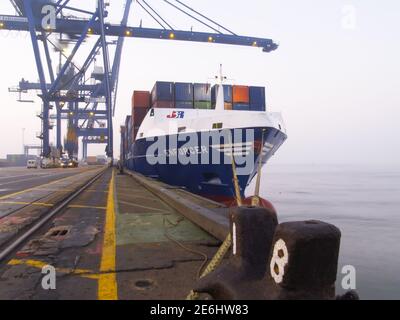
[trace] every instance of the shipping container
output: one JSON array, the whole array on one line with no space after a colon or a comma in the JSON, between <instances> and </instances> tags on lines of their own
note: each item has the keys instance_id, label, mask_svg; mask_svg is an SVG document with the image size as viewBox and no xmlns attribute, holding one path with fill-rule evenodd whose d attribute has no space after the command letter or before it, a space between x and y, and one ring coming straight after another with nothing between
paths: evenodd
<instances>
[{"instance_id":1,"label":"shipping container","mask_svg":"<svg viewBox=\"0 0 400 320\"><path fill-rule=\"evenodd\" d=\"M139 128L147 114L148 110L143 108L139 108L134 110L133 119L133 123L132 128L130 133L132 138L132 143L135 139L136 135L134 131L135 131L135 128Z\"/></svg>"},{"instance_id":2,"label":"shipping container","mask_svg":"<svg viewBox=\"0 0 400 320\"><path fill-rule=\"evenodd\" d=\"M140 123L136 124L132 127L132 129L130 133L131 137L131 142L133 143L135 140L137 131L140 127L142 122L141 120Z\"/></svg>"},{"instance_id":3,"label":"shipping container","mask_svg":"<svg viewBox=\"0 0 400 320\"><path fill-rule=\"evenodd\" d=\"M234 104L230 103L225 102L224 105L224 109L227 110L232 110L233 109L233 105Z\"/></svg>"},{"instance_id":4,"label":"shipping container","mask_svg":"<svg viewBox=\"0 0 400 320\"><path fill-rule=\"evenodd\" d=\"M180 101L189 102L193 101L194 97L193 92L193 84L191 83L184 83L179 82L175 83L175 100L176 102Z\"/></svg>"},{"instance_id":5,"label":"shipping container","mask_svg":"<svg viewBox=\"0 0 400 320\"><path fill-rule=\"evenodd\" d=\"M150 107L151 97L150 92L146 91L134 91L132 97L132 108L148 108Z\"/></svg>"},{"instance_id":6,"label":"shipping container","mask_svg":"<svg viewBox=\"0 0 400 320\"><path fill-rule=\"evenodd\" d=\"M194 104L193 101L175 101L175 108L180 109L192 109L194 108Z\"/></svg>"},{"instance_id":7,"label":"shipping container","mask_svg":"<svg viewBox=\"0 0 400 320\"><path fill-rule=\"evenodd\" d=\"M154 101L152 107L155 108L174 108L175 106L175 105L174 101L156 101L155 103Z\"/></svg>"},{"instance_id":8,"label":"shipping container","mask_svg":"<svg viewBox=\"0 0 400 320\"><path fill-rule=\"evenodd\" d=\"M129 129L131 126L131 115L127 115L129 116L126 116L125 123L125 127L128 132L129 130Z\"/></svg>"},{"instance_id":9,"label":"shipping container","mask_svg":"<svg viewBox=\"0 0 400 320\"><path fill-rule=\"evenodd\" d=\"M233 103L236 104L249 104L249 87L247 86L239 86L235 85L232 89L233 95Z\"/></svg>"},{"instance_id":10,"label":"shipping container","mask_svg":"<svg viewBox=\"0 0 400 320\"><path fill-rule=\"evenodd\" d=\"M128 131L126 127L125 128L123 135L124 133L124 150L125 156L127 155L128 143Z\"/></svg>"},{"instance_id":11,"label":"shipping container","mask_svg":"<svg viewBox=\"0 0 400 320\"><path fill-rule=\"evenodd\" d=\"M13 155L8 154L6 157L8 166L26 166L27 164L27 160L30 159L36 159L36 156L28 155L30 156L26 157L25 154L11 154Z\"/></svg>"},{"instance_id":12,"label":"shipping container","mask_svg":"<svg viewBox=\"0 0 400 320\"><path fill-rule=\"evenodd\" d=\"M137 136L140 126L136 126L138 127L134 127L133 130L133 134L134 142L138 137Z\"/></svg>"},{"instance_id":13,"label":"shipping container","mask_svg":"<svg viewBox=\"0 0 400 320\"><path fill-rule=\"evenodd\" d=\"M146 116L148 112L148 109L142 108L134 108L132 111L132 125L133 127L138 126L140 126L142 122Z\"/></svg>"},{"instance_id":14,"label":"shipping container","mask_svg":"<svg viewBox=\"0 0 400 320\"><path fill-rule=\"evenodd\" d=\"M126 117L125 125L126 127L126 134L128 146L132 143L131 135L132 129L132 115L131 117L130 115Z\"/></svg>"},{"instance_id":15,"label":"shipping container","mask_svg":"<svg viewBox=\"0 0 400 320\"><path fill-rule=\"evenodd\" d=\"M151 96L152 102L151 100L152 104L153 104L160 101L168 101L173 102L174 100L174 83L172 82L165 82L159 81L157 82L156 82L152 90Z\"/></svg>"},{"instance_id":16,"label":"shipping container","mask_svg":"<svg viewBox=\"0 0 400 320\"><path fill-rule=\"evenodd\" d=\"M210 102L211 104L211 85L209 84L196 83L193 85L194 97L194 101L197 102Z\"/></svg>"},{"instance_id":17,"label":"shipping container","mask_svg":"<svg viewBox=\"0 0 400 320\"><path fill-rule=\"evenodd\" d=\"M125 159L125 126L120 126L120 138L121 136L120 143L120 159L121 163L123 163Z\"/></svg>"},{"instance_id":18,"label":"shipping container","mask_svg":"<svg viewBox=\"0 0 400 320\"><path fill-rule=\"evenodd\" d=\"M258 87L253 86L249 87L249 94L250 110L253 111L265 111L266 109L266 102L265 87Z\"/></svg>"},{"instance_id":19,"label":"shipping container","mask_svg":"<svg viewBox=\"0 0 400 320\"><path fill-rule=\"evenodd\" d=\"M224 102L228 103L232 103L232 86L230 85L223 85L224 95ZM218 92L219 85L214 85L212 88L212 100L214 106L216 103Z\"/></svg>"},{"instance_id":20,"label":"shipping container","mask_svg":"<svg viewBox=\"0 0 400 320\"><path fill-rule=\"evenodd\" d=\"M197 109L212 109L212 106L211 101L194 101L194 108Z\"/></svg>"},{"instance_id":21,"label":"shipping container","mask_svg":"<svg viewBox=\"0 0 400 320\"><path fill-rule=\"evenodd\" d=\"M97 162L97 157L95 156L88 156L86 159L86 163L89 165L95 165L99 164Z\"/></svg>"},{"instance_id":22,"label":"shipping container","mask_svg":"<svg viewBox=\"0 0 400 320\"><path fill-rule=\"evenodd\" d=\"M248 111L250 110L250 106L249 104L241 103L233 103L232 109L235 110L239 110Z\"/></svg>"}]
</instances>

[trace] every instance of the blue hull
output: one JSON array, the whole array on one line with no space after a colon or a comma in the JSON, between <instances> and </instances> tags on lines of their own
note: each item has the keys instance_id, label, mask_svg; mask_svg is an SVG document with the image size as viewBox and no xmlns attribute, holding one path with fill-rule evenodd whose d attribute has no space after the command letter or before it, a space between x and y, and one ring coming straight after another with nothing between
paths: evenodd
<instances>
[{"instance_id":1,"label":"blue hull","mask_svg":"<svg viewBox=\"0 0 400 320\"><path fill-rule=\"evenodd\" d=\"M234 199L233 175L231 158L232 146L224 152L216 151L215 140L211 145L201 143L203 135L199 133L186 133L184 141L178 141L177 136L159 137L154 141L143 139L136 140L129 150L124 164L128 169L159 180L173 186L182 187L193 193L218 201L225 202ZM244 128L234 132L241 131L244 136L239 140L232 139L239 156L235 152L235 158L241 195L244 196L244 191L256 173L261 156L264 164L272 156L287 138L285 134L275 128ZM165 138L165 148L159 148L154 152L148 154L149 147L160 140ZM191 155L192 163L184 164L177 160L179 154L187 156ZM254 132L250 137L245 135L248 129ZM222 138L217 144L230 144ZM237 159L247 160L245 165ZM249 152L240 154L240 149ZM196 141L188 145L187 141ZM215 161L215 154L220 161ZM261 149L261 141L265 143ZM156 163L156 159L163 159ZM264 150L262 156L260 150ZM169 139L176 142L171 143ZM243 148L239 147L242 143ZM231 130L233 138L233 130Z\"/></svg>"}]
</instances>

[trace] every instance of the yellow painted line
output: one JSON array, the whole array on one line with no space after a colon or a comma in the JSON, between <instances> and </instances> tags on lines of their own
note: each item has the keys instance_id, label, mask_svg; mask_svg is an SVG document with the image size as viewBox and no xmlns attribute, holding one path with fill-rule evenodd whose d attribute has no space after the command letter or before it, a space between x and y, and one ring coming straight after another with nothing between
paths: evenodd
<instances>
[{"instance_id":1,"label":"yellow painted line","mask_svg":"<svg viewBox=\"0 0 400 320\"><path fill-rule=\"evenodd\" d=\"M7 199L14 196L31 191L39 189L42 186L46 186L54 184L65 180L73 178L84 172L81 172L76 175L66 177L50 182L37 186L23 190L10 194L0 197L0 200Z\"/></svg>"},{"instance_id":2,"label":"yellow painted line","mask_svg":"<svg viewBox=\"0 0 400 320\"><path fill-rule=\"evenodd\" d=\"M115 223L114 193L114 192L114 170L109 185L107 201L107 205L105 227L101 260L100 269L100 275L98 283L98 300L118 300L118 295L116 277L115 271L116 267L116 246Z\"/></svg>"},{"instance_id":3,"label":"yellow painted line","mask_svg":"<svg viewBox=\"0 0 400 320\"><path fill-rule=\"evenodd\" d=\"M6 204L25 205L30 205L39 206L52 207L55 205L53 204L37 202L32 202L34 203L29 202L25 202L7 201L0 201L0 205L2 204ZM68 208L81 208L96 209L105 210L108 208L99 206L81 205L69 205Z\"/></svg>"},{"instance_id":4,"label":"yellow painted line","mask_svg":"<svg viewBox=\"0 0 400 320\"><path fill-rule=\"evenodd\" d=\"M28 205L41 206L50 207L54 206L53 204L37 202L23 202L5 201L0 201L0 204L7 204L24 205Z\"/></svg>"},{"instance_id":5,"label":"yellow painted line","mask_svg":"<svg viewBox=\"0 0 400 320\"><path fill-rule=\"evenodd\" d=\"M96 209L106 210L108 208L106 207L97 206L83 205L70 205L67 207L72 208L81 208Z\"/></svg>"},{"instance_id":6,"label":"yellow painted line","mask_svg":"<svg viewBox=\"0 0 400 320\"><path fill-rule=\"evenodd\" d=\"M94 274L92 270L82 269L60 268L56 268L56 272L58 273L62 273L75 275L86 278L93 279L99 279L100 275L95 273ZM35 268L40 269L49 264L38 260L24 259L13 259L8 262L8 265L13 266L20 265L24 265Z\"/></svg>"}]
</instances>

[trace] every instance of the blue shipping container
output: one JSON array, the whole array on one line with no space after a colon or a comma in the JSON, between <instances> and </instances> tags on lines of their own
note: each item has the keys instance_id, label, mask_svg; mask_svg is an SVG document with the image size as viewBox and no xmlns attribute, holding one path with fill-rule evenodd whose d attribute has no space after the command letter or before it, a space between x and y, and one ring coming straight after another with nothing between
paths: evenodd
<instances>
[{"instance_id":1,"label":"blue shipping container","mask_svg":"<svg viewBox=\"0 0 400 320\"><path fill-rule=\"evenodd\" d=\"M265 111L266 109L266 100L265 87L250 87L249 89L250 109L252 111Z\"/></svg>"},{"instance_id":2,"label":"blue shipping container","mask_svg":"<svg viewBox=\"0 0 400 320\"><path fill-rule=\"evenodd\" d=\"M176 101L175 104L175 108L186 109L192 109L194 108L194 104L193 101Z\"/></svg>"},{"instance_id":3,"label":"blue shipping container","mask_svg":"<svg viewBox=\"0 0 400 320\"><path fill-rule=\"evenodd\" d=\"M194 97L194 101L198 101L211 102L211 85L209 84L204 84L196 83L193 85Z\"/></svg>"},{"instance_id":4,"label":"blue shipping container","mask_svg":"<svg viewBox=\"0 0 400 320\"><path fill-rule=\"evenodd\" d=\"M223 85L224 93L224 102L228 103L232 103L232 86L230 85ZM215 105L218 91L218 86L216 85L215 84L212 88L212 99L213 105Z\"/></svg>"},{"instance_id":5,"label":"blue shipping container","mask_svg":"<svg viewBox=\"0 0 400 320\"><path fill-rule=\"evenodd\" d=\"M232 109L233 110L239 110L248 111L250 110L250 106L249 104L235 103L234 102Z\"/></svg>"},{"instance_id":6,"label":"blue shipping container","mask_svg":"<svg viewBox=\"0 0 400 320\"><path fill-rule=\"evenodd\" d=\"M193 101L193 84L191 83L175 83L175 100L178 101Z\"/></svg>"},{"instance_id":7,"label":"blue shipping container","mask_svg":"<svg viewBox=\"0 0 400 320\"><path fill-rule=\"evenodd\" d=\"M172 82L163 82L159 81L155 83L155 84L152 91L152 103L156 102L157 101L174 101L174 83Z\"/></svg>"}]
</instances>

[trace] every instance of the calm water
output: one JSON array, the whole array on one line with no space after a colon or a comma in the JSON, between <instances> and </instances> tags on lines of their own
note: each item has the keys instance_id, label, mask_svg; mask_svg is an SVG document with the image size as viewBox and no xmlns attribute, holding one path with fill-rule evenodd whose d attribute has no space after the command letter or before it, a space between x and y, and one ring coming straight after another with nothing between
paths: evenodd
<instances>
[{"instance_id":1,"label":"calm water","mask_svg":"<svg viewBox=\"0 0 400 320\"><path fill-rule=\"evenodd\" d=\"M356 166L346 166L282 165L270 164L264 171L262 183L262 196L272 201L277 210L280 222L297 220L314 219L322 220L336 225L342 232L339 272L344 265L353 265L357 272L357 289L362 299L400 299L400 167ZM337 292L342 292L340 284L342 276L338 273ZM250 194L253 188L249 188L246 193Z\"/></svg>"}]
</instances>

